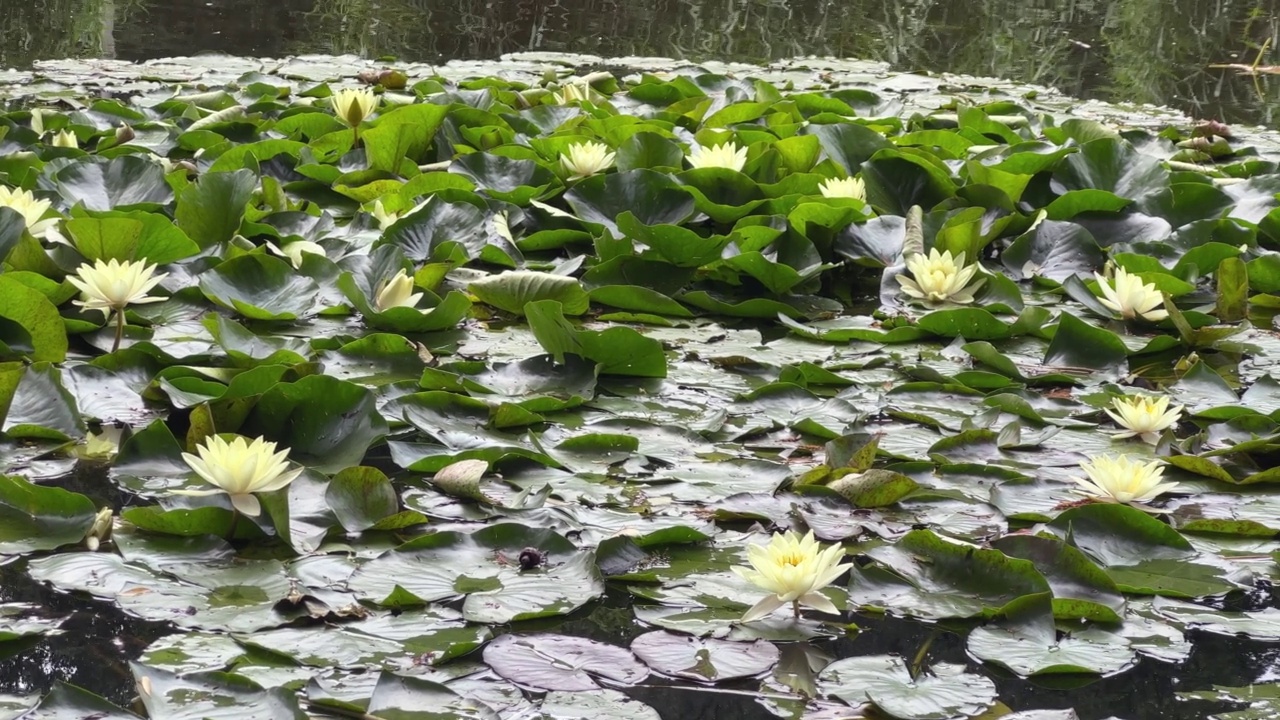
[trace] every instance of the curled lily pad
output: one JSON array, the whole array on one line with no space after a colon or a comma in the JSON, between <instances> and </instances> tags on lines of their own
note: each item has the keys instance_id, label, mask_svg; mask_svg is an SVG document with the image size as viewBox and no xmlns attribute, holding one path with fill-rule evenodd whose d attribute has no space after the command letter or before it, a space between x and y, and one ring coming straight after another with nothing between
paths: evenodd
<instances>
[{"instance_id":1,"label":"curled lily pad","mask_svg":"<svg viewBox=\"0 0 1280 720\"><path fill-rule=\"evenodd\" d=\"M996 550L968 547L945 540L928 530L914 530L906 535L895 545L876 548L867 554L882 565L855 569L850 590L850 601L925 617L969 617L995 614L1024 597L1045 593L1050 590L1048 583L1029 561L1009 557Z\"/></svg>"},{"instance_id":2,"label":"curled lily pad","mask_svg":"<svg viewBox=\"0 0 1280 720\"><path fill-rule=\"evenodd\" d=\"M35 485L23 478L14 476L0 476L0 554L14 554L51 549L81 541L93 523L97 508L88 497L59 488Z\"/></svg>"},{"instance_id":3,"label":"curled lily pad","mask_svg":"<svg viewBox=\"0 0 1280 720\"><path fill-rule=\"evenodd\" d=\"M29 358L36 361L61 362L66 356L68 344L67 331L55 304L41 293L7 276L0 276L0 291L6 299L0 307L0 318L16 325L22 332L22 344L30 344ZM11 335L6 344L15 338Z\"/></svg>"},{"instance_id":4,"label":"curled lily pad","mask_svg":"<svg viewBox=\"0 0 1280 720\"><path fill-rule=\"evenodd\" d=\"M547 273L524 271L509 271L470 283L468 289L483 302L508 312L523 315L525 305L530 302L548 300L559 302L566 315L582 315L588 308L588 297L578 281L571 277Z\"/></svg>"},{"instance_id":5,"label":"curled lily pad","mask_svg":"<svg viewBox=\"0 0 1280 720\"><path fill-rule=\"evenodd\" d=\"M666 359L660 343L630 328L612 327L602 331L578 329L565 319L563 309L557 301L543 300L527 304L524 309L538 342L560 362L569 352L600 364L600 373L644 377L665 377L667 370Z\"/></svg>"},{"instance_id":6,"label":"curled lily pad","mask_svg":"<svg viewBox=\"0 0 1280 720\"><path fill-rule=\"evenodd\" d=\"M376 328L405 333L433 332L453 327L464 318L471 306L470 300L461 292L451 291L441 298L434 293L422 291L423 299L414 307L399 306L378 310L377 298L385 283L408 267L405 255L394 246L384 245L375 249L369 256L350 259L344 262L346 269L338 278L337 285L344 295L360 312L366 323Z\"/></svg>"}]
</instances>

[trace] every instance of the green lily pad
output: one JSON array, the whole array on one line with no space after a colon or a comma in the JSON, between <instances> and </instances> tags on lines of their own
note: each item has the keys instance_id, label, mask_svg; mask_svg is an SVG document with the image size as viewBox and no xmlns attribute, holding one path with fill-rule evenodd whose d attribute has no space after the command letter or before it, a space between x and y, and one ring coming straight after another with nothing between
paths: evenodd
<instances>
[{"instance_id":1,"label":"green lily pad","mask_svg":"<svg viewBox=\"0 0 1280 720\"><path fill-rule=\"evenodd\" d=\"M0 531L0 554L18 554L41 550L51 550L63 545L77 543L83 539L91 526L98 509L88 497L59 488L35 485L22 478L13 476L0 476Z\"/></svg>"},{"instance_id":2,"label":"green lily pad","mask_svg":"<svg viewBox=\"0 0 1280 720\"><path fill-rule=\"evenodd\" d=\"M258 320L294 320L312 314L316 310L315 301L319 288L314 280L294 273L292 268L286 261L263 254L249 254L225 262L200 278L200 290L211 300L248 318Z\"/></svg>"},{"instance_id":3,"label":"green lily pad","mask_svg":"<svg viewBox=\"0 0 1280 720\"><path fill-rule=\"evenodd\" d=\"M516 620L565 614L600 596L604 589L591 552L577 551L568 541L551 531L535 530L516 524L492 525L471 534L447 531L425 535L362 565L347 583L362 598L385 604L421 603L464 596L463 615L473 622L505 623Z\"/></svg>"}]
</instances>

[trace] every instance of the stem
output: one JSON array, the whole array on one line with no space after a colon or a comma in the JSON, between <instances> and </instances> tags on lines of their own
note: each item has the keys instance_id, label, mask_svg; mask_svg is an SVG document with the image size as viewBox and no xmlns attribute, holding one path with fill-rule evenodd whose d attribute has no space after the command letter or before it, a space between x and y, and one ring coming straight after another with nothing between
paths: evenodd
<instances>
[{"instance_id":1,"label":"stem","mask_svg":"<svg viewBox=\"0 0 1280 720\"><path fill-rule=\"evenodd\" d=\"M240 513L233 503L233 520L227 540L230 541L234 541L240 518Z\"/></svg>"},{"instance_id":2,"label":"stem","mask_svg":"<svg viewBox=\"0 0 1280 720\"><path fill-rule=\"evenodd\" d=\"M1271 43L1271 39L1269 36L1260 48L1250 69L1252 73L1256 74L1260 63L1263 57L1267 51Z\"/></svg>"},{"instance_id":3,"label":"stem","mask_svg":"<svg viewBox=\"0 0 1280 720\"><path fill-rule=\"evenodd\" d=\"M125 316L124 309L122 308L116 311L116 324L114 340L111 351L113 353L119 349L124 334L125 324Z\"/></svg>"},{"instance_id":4,"label":"stem","mask_svg":"<svg viewBox=\"0 0 1280 720\"><path fill-rule=\"evenodd\" d=\"M910 676L913 682L918 678L922 670L928 652L933 642L938 635L938 630L934 629L918 650L909 668L908 668Z\"/></svg>"},{"instance_id":5,"label":"stem","mask_svg":"<svg viewBox=\"0 0 1280 720\"><path fill-rule=\"evenodd\" d=\"M801 617L800 610L800 605L798 599L792 602L794 618L798 619Z\"/></svg>"},{"instance_id":6,"label":"stem","mask_svg":"<svg viewBox=\"0 0 1280 720\"><path fill-rule=\"evenodd\" d=\"M360 139L359 124L353 126L353 143L352 148L354 149L359 147Z\"/></svg>"}]
</instances>

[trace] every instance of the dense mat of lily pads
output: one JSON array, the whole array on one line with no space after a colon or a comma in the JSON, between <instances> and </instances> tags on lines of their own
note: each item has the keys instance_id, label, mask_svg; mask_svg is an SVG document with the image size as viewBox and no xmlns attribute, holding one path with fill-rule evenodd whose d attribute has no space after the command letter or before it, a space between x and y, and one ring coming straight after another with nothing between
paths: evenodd
<instances>
[{"instance_id":1,"label":"dense mat of lily pads","mask_svg":"<svg viewBox=\"0 0 1280 720\"><path fill-rule=\"evenodd\" d=\"M1135 130L1045 112L1027 97L959 97L932 112L907 113L892 89L777 86L747 77L692 73L450 81L389 71L352 83L301 83L255 74L225 87L158 86L129 95L23 102L0 117L0 448L0 562L22 562L29 577L174 628L133 663L138 713L164 717L658 718L624 689L659 678L760 691L759 703L780 718L885 716L918 720L1007 714L988 675L974 668L878 654L827 661L810 642L855 632L859 612L963 623L970 657L1019 676L1123 674L1142 658L1176 664L1189 654L1188 629L1280 640L1280 609L1233 613L1210 601L1272 581L1280 526L1280 378L1272 375L1280 294L1280 167L1216 125ZM520 622L590 611L607 594L633 598L626 611L647 629L628 647L525 628ZM2 717L137 717L79 688L60 684L44 697L0 697ZM58 631L58 619L20 605L0 605L0 644ZM58 484L79 463L122 492L126 507L106 507ZM1198 689L1200 697L1252 699L1257 718L1278 711L1276 687Z\"/></svg>"}]
</instances>

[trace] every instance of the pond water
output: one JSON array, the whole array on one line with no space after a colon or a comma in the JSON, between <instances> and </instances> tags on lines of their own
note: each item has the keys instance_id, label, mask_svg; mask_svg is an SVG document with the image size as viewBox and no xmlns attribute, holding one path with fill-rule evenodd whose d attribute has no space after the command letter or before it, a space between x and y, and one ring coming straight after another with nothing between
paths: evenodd
<instances>
[{"instance_id":1,"label":"pond water","mask_svg":"<svg viewBox=\"0 0 1280 720\"><path fill-rule=\"evenodd\" d=\"M1002 77L1053 86L1073 96L1167 104L1199 117L1270 125L1280 104L1280 83L1270 75L1244 76L1213 64L1278 64L1275 38L1280 28L1280 0L629 0L36 0L10 4L0 22L0 65L22 67L41 59L75 56L141 59L209 52L275 57L314 52L435 61L457 58L493 58L505 52L528 50L759 61L806 55L827 55L884 60L899 69L953 72Z\"/></svg>"}]
</instances>

